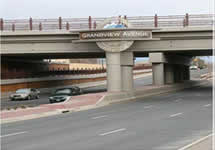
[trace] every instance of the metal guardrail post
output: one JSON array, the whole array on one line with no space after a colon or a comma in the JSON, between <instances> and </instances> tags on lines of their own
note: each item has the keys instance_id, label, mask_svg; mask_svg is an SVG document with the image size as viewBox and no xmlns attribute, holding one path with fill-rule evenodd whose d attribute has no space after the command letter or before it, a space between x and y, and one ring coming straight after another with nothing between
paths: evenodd
<instances>
[{"instance_id":1,"label":"metal guardrail post","mask_svg":"<svg viewBox=\"0 0 215 150\"><path fill-rule=\"evenodd\" d=\"M42 31L42 23L40 21L39 26L39 31Z\"/></svg>"},{"instance_id":2,"label":"metal guardrail post","mask_svg":"<svg viewBox=\"0 0 215 150\"><path fill-rule=\"evenodd\" d=\"M96 21L94 21L94 25L93 28L96 29L97 23L96 25Z\"/></svg>"},{"instance_id":3,"label":"metal guardrail post","mask_svg":"<svg viewBox=\"0 0 215 150\"><path fill-rule=\"evenodd\" d=\"M186 21L184 17L183 22L183 27L187 26L186 25Z\"/></svg>"},{"instance_id":4,"label":"metal guardrail post","mask_svg":"<svg viewBox=\"0 0 215 150\"><path fill-rule=\"evenodd\" d=\"M59 17L59 28L61 31L62 27L62 19L63 18Z\"/></svg>"},{"instance_id":5,"label":"metal guardrail post","mask_svg":"<svg viewBox=\"0 0 215 150\"><path fill-rule=\"evenodd\" d=\"M31 17L30 16L29 23L29 29L32 30L33 30L33 22Z\"/></svg>"},{"instance_id":6,"label":"metal guardrail post","mask_svg":"<svg viewBox=\"0 0 215 150\"><path fill-rule=\"evenodd\" d=\"M15 29L15 24L13 22L12 26L12 30L14 33Z\"/></svg>"},{"instance_id":7,"label":"metal guardrail post","mask_svg":"<svg viewBox=\"0 0 215 150\"><path fill-rule=\"evenodd\" d=\"M90 15L89 17L88 22L88 26L90 30L92 27L92 19Z\"/></svg>"},{"instance_id":8,"label":"metal guardrail post","mask_svg":"<svg viewBox=\"0 0 215 150\"><path fill-rule=\"evenodd\" d=\"M186 22L186 26L189 26L189 14L187 12L185 18Z\"/></svg>"},{"instance_id":9,"label":"metal guardrail post","mask_svg":"<svg viewBox=\"0 0 215 150\"><path fill-rule=\"evenodd\" d=\"M155 14L154 19L154 27L158 27L158 18L157 14Z\"/></svg>"},{"instance_id":10,"label":"metal guardrail post","mask_svg":"<svg viewBox=\"0 0 215 150\"><path fill-rule=\"evenodd\" d=\"M4 29L4 22L2 17L0 20L0 30L3 31Z\"/></svg>"},{"instance_id":11,"label":"metal guardrail post","mask_svg":"<svg viewBox=\"0 0 215 150\"><path fill-rule=\"evenodd\" d=\"M68 22L66 24L66 30L70 30L70 26Z\"/></svg>"}]
</instances>

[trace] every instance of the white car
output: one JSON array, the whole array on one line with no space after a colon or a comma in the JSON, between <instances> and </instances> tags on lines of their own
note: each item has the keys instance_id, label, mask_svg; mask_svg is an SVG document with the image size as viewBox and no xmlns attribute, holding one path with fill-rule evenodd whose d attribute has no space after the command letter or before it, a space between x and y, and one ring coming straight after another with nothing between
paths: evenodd
<instances>
[{"instance_id":1,"label":"white car","mask_svg":"<svg viewBox=\"0 0 215 150\"><path fill-rule=\"evenodd\" d=\"M198 67L196 66L190 66L190 70L198 70Z\"/></svg>"},{"instance_id":2,"label":"white car","mask_svg":"<svg viewBox=\"0 0 215 150\"><path fill-rule=\"evenodd\" d=\"M40 94L39 90L32 88L27 88L29 89L25 88L27 89L18 89L15 93L10 95L10 99L13 100L22 100L20 99L28 100L35 99L39 99L39 92Z\"/></svg>"}]
</instances>

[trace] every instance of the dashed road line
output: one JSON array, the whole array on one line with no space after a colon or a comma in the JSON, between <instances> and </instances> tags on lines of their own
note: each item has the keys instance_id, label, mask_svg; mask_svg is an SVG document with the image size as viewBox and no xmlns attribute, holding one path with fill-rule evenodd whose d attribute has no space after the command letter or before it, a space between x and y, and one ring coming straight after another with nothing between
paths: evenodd
<instances>
[{"instance_id":1,"label":"dashed road line","mask_svg":"<svg viewBox=\"0 0 215 150\"><path fill-rule=\"evenodd\" d=\"M174 102L180 102L182 99L181 98L179 99L174 100Z\"/></svg>"},{"instance_id":2,"label":"dashed road line","mask_svg":"<svg viewBox=\"0 0 215 150\"><path fill-rule=\"evenodd\" d=\"M104 133L98 135L103 136L115 133L125 131L126 129L127 128L122 128L120 129L119 129L111 131Z\"/></svg>"},{"instance_id":3,"label":"dashed road line","mask_svg":"<svg viewBox=\"0 0 215 150\"><path fill-rule=\"evenodd\" d=\"M178 113L170 115L170 117L174 117L182 115L184 113Z\"/></svg>"},{"instance_id":4,"label":"dashed road line","mask_svg":"<svg viewBox=\"0 0 215 150\"><path fill-rule=\"evenodd\" d=\"M107 115L103 115L103 116L92 117L92 119L97 119L101 118L108 117Z\"/></svg>"},{"instance_id":5,"label":"dashed road line","mask_svg":"<svg viewBox=\"0 0 215 150\"><path fill-rule=\"evenodd\" d=\"M153 105L148 105L150 106L144 106L145 109L153 107Z\"/></svg>"},{"instance_id":6,"label":"dashed road line","mask_svg":"<svg viewBox=\"0 0 215 150\"><path fill-rule=\"evenodd\" d=\"M208 104L204 105L204 107L208 107L212 105L211 104Z\"/></svg>"},{"instance_id":7,"label":"dashed road line","mask_svg":"<svg viewBox=\"0 0 215 150\"><path fill-rule=\"evenodd\" d=\"M24 134L28 132L26 131L24 131L22 132L13 133L9 134L0 136L0 138L6 137L13 136L21 134Z\"/></svg>"}]
</instances>

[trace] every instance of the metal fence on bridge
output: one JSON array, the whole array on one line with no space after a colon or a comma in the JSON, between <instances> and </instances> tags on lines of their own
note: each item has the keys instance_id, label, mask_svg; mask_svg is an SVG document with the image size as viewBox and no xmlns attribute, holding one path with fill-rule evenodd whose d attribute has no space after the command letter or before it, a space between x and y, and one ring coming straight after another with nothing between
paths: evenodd
<instances>
[{"instance_id":1,"label":"metal fence on bridge","mask_svg":"<svg viewBox=\"0 0 215 150\"><path fill-rule=\"evenodd\" d=\"M119 17L99 18L93 18L90 16L87 18L64 18L60 17L57 19L31 19L33 18L25 19L18 19L12 20L4 19L0 19L0 30L5 31L14 31L19 30L17 31L28 30L35 30L39 31L43 30L47 31L56 30L69 30L90 29L96 29L97 25L100 24L106 20L112 18L112 19L116 19ZM213 26L214 22L213 19L214 15L212 14L199 14L191 15L187 14L183 15L176 15L162 16L158 16L157 14L154 16L140 16L130 17L124 16L132 26L132 27L136 28L149 27L157 27L161 28L170 27L185 27L189 26L193 27L206 26Z\"/></svg>"}]
</instances>

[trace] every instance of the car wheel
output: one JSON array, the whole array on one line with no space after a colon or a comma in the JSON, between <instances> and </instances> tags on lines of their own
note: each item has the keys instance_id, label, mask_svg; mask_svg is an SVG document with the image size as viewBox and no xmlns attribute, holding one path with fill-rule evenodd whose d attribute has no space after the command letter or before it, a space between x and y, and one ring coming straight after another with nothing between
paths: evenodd
<instances>
[{"instance_id":1,"label":"car wheel","mask_svg":"<svg viewBox=\"0 0 215 150\"><path fill-rule=\"evenodd\" d=\"M31 100L31 96L29 96L28 95L27 100Z\"/></svg>"}]
</instances>

